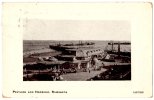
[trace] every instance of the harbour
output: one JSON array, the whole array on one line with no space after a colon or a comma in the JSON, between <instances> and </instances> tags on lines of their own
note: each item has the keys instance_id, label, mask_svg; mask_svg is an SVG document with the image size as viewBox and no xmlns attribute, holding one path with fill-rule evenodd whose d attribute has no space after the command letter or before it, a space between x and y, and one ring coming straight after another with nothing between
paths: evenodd
<instances>
[{"instance_id":1,"label":"harbour","mask_svg":"<svg viewBox=\"0 0 154 100\"><path fill-rule=\"evenodd\" d=\"M131 50L130 46L131 44L130 42L122 41L71 41L47 41L42 44L40 44L44 42L36 41L25 41L31 43L28 45L37 46L37 50L28 50L28 53L24 51L23 60L23 80L26 81L85 81L116 80L131 80ZM29 44L25 44L26 46Z\"/></svg>"}]
</instances>

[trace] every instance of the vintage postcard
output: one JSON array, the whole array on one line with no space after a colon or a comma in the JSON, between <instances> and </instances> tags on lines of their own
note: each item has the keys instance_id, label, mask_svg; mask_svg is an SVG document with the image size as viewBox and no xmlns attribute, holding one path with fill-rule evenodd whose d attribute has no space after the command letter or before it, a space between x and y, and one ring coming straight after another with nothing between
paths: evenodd
<instances>
[{"instance_id":1,"label":"vintage postcard","mask_svg":"<svg viewBox=\"0 0 154 100\"><path fill-rule=\"evenodd\" d=\"M3 35L3 97L62 97L60 98L67 97L152 97L152 3L142 3L3 3L2 23Z\"/></svg>"}]
</instances>

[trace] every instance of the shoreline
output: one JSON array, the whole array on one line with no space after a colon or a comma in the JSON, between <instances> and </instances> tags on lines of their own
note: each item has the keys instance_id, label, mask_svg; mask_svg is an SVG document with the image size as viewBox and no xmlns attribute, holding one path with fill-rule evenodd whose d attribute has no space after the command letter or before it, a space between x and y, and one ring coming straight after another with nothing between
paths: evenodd
<instances>
[{"instance_id":1,"label":"shoreline","mask_svg":"<svg viewBox=\"0 0 154 100\"><path fill-rule=\"evenodd\" d=\"M32 51L24 53L23 54L23 63L34 63L40 60L37 59L40 57L50 57L48 56L52 57L60 54L62 53L51 49L41 49L39 50Z\"/></svg>"}]
</instances>

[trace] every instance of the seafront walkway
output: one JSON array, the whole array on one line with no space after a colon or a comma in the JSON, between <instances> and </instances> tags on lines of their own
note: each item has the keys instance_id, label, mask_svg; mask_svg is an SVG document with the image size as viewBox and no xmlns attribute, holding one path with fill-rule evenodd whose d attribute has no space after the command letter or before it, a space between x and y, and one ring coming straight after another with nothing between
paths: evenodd
<instances>
[{"instance_id":1,"label":"seafront walkway","mask_svg":"<svg viewBox=\"0 0 154 100\"><path fill-rule=\"evenodd\" d=\"M101 68L101 70L97 71L90 71L90 74L87 70L87 72L85 72L71 73L62 75L62 76L65 82L66 81L86 81L86 80L91 78L107 70L108 69Z\"/></svg>"}]
</instances>

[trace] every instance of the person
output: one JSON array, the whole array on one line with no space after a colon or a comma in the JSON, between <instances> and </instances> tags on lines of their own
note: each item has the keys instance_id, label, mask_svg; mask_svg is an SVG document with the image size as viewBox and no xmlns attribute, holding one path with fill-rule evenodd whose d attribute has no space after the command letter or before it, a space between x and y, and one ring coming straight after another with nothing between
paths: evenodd
<instances>
[{"instance_id":1,"label":"person","mask_svg":"<svg viewBox=\"0 0 154 100\"><path fill-rule=\"evenodd\" d=\"M60 74L56 73L55 74L55 78L54 79L55 81L59 81L63 80L63 78Z\"/></svg>"},{"instance_id":2,"label":"person","mask_svg":"<svg viewBox=\"0 0 154 100\"><path fill-rule=\"evenodd\" d=\"M62 81L64 79L60 74L59 77L60 81Z\"/></svg>"},{"instance_id":3,"label":"person","mask_svg":"<svg viewBox=\"0 0 154 100\"><path fill-rule=\"evenodd\" d=\"M81 63L79 61L78 65L78 69L81 69Z\"/></svg>"},{"instance_id":4,"label":"person","mask_svg":"<svg viewBox=\"0 0 154 100\"><path fill-rule=\"evenodd\" d=\"M90 74L90 62L87 62L87 69Z\"/></svg>"},{"instance_id":5,"label":"person","mask_svg":"<svg viewBox=\"0 0 154 100\"><path fill-rule=\"evenodd\" d=\"M93 57L90 61L90 63L92 67L92 69L93 67L95 71L95 63L93 59Z\"/></svg>"}]
</instances>

